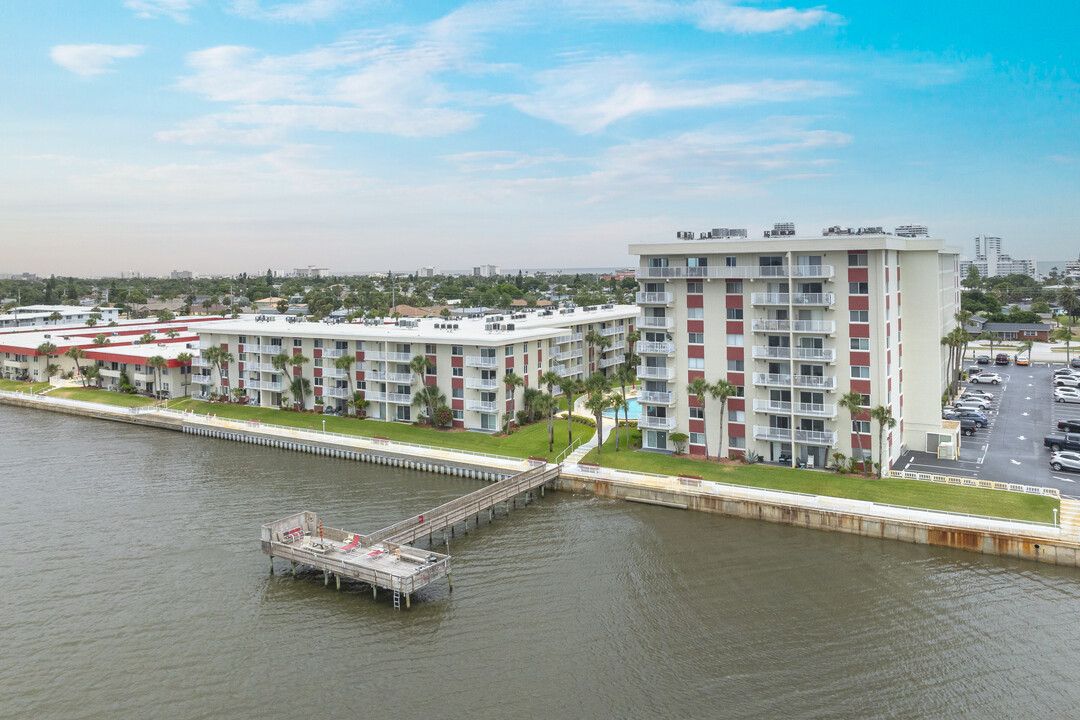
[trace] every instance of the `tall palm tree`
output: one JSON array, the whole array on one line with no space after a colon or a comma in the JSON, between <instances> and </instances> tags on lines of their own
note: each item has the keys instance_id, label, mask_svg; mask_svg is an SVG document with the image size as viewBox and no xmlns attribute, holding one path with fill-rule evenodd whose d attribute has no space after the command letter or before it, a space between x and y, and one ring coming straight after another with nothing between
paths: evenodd
<instances>
[{"instance_id":1,"label":"tall palm tree","mask_svg":"<svg viewBox=\"0 0 1080 720\"><path fill-rule=\"evenodd\" d=\"M695 397L702 410L703 430L702 434L705 439L705 454L708 458L707 427L706 428L705 412L706 408L705 399L711 388L710 384L702 377L696 378L687 385L687 394Z\"/></svg>"},{"instance_id":2,"label":"tall palm tree","mask_svg":"<svg viewBox=\"0 0 1080 720\"><path fill-rule=\"evenodd\" d=\"M1074 325L1077 314L1080 313L1080 297L1072 288L1066 287L1058 291L1056 298L1057 302L1071 319L1070 325Z\"/></svg>"},{"instance_id":3,"label":"tall palm tree","mask_svg":"<svg viewBox=\"0 0 1080 720\"><path fill-rule=\"evenodd\" d=\"M153 333L147 332L142 335L139 339L139 344L150 344L154 343L156 339Z\"/></svg>"},{"instance_id":4,"label":"tall palm tree","mask_svg":"<svg viewBox=\"0 0 1080 720\"><path fill-rule=\"evenodd\" d=\"M884 442L884 434L886 428L891 429L897 426L897 420L893 417L891 407L883 406L877 406L870 410L870 415L873 420L877 421L879 434L879 446L878 477L881 478L885 469L883 455L885 443Z\"/></svg>"},{"instance_id":5,"label":"tall palm tree","mask_svg":"<svg viewBox=\"0 0 1080 720\"><path fill-rule=\"evenodd\" d=\"M592 412L596 423L597 443L597 452L599 457L603 440L602 426L603 416L603 412L610 407L609 401L606 395L602 392L592 392L585 404L586 408Z\"/></svg>"},{"instance_id":6,"label":"tall palm tree","mask_svg":"<svg viewBox=\"0 0 1080 720\"><path fill-rule=\"evenodd\" d=\"M218 386L221 390L221 366L232 362L234 358L232 354L220 346L212 346L202 351L202 356L211 365L211 378L213 378L213 371L217 368L219 377L218 382Z\"/></svg>"},{"instance_id":7,"label":"tall palm tree","mask_svg":"<svg viewBox=\"0 0 1080 720\"><path fill-rule=\"evenodd\" d=\"M182 352L177 355L176 359L181 368L188 367L192 364L194 357L192 353ZM188 383L181 383L185 387L190 384L190 378ZM184 375L182 370L181 373L181 381L183 381ZM182 389L182 394L186 395L187 391Z\"/></svg>"},{"instance_id":8,"label":"tall palm tree","mask_svg":"<svg viewBox=\"0 0 1080 720\"><path fill-rule=\"evenodd\" d=\"M425 408L427 412L427 420L429 425L435 426L435 408L445 404L446 399L445 395L441 393L436 385L424 385L415 393L412 404L418 408Z\"/></svg>"},{"instance_id":9,"label":"tall palm tree","mask_svg":"<svg viewBox=\"0 0 1080 720\"><path fill-rule=\"evenodd\" d=\"M54 325L58 324L63 318L63 315L58 311L54 311L48 316L47 320L52 321Z\"/></svg>"},{"instance_id":10,"label":"tall palm tree","mask_svg":"<svg viewBox=\"0 0 1080 720\"><path fill-rule=\"evenodd\" d=\"M628 414L630 405L624 394L614 393L609 397L609 406L615 410L615 452L619 451L618 417L621 410L623 412L626 422L627 433L626 434L626 446L629 450L629 421ZM627 366L619 366L621 368Z\"/></svg>"},{"instance_id":11,"label":"tall palm tree","mask_svg":"<svg viewBox=\"0 0 1080 720\"><path fill-rule=\"evenodd\" d=\"M1057 328L1050 333L1049 338L1054 341L1063 341L1066 343L1067 363L1071 363L1071 351L1072 327L1062 326Z\"/></svg>"},{"instance_id":12,"label":"tall palm tree","mask_svg":"<svg viewBox=\"0 0 1080 720\"><path fill-rule=\"evenodd\" d=\"M415 375L417 380L422 384L426 381L424 379L428 369L433 369L435 365L426 355L418 354L411 359L409 363L409 367L411 371Z\"/></svg>"},{"instance_id":13,"label":"tall palm tree","mask_svg":"<svg viewBox=\"0 0 1080 720\"><path fill-rule=\"evenodd\" d=\"M86 355L84 350L76 346L72 346L64 355L73 360L82 381L84 388L86 384L86 380L81 366L80 365L79 360L83 359Z\"/></svg>"},{"instance_id":14,"label":"tall palm tree","mask_svg":"<svg viewBox=\"0 0 1080 720\"><path fill-rule=\"evenodd\" d=\"M855 432L854 422L859 418L857 417L865 411L862 405L862 394L852 391L842 396L838 402L839 408L849 411L851 422L851 432L855 434L860 453L865 471L868 465L865 459L861 437L861 433Z\"/></svg>"},{"instance_id":15,"label":"tall palm tree","mask_svg":"<svg viewBox=\"0 0 1080 720\"><path fill-rule=\"evenodd\" d=\"M47 372L46 382L52 374L51 368L53 367L50 363L51 357L58 349L56 345L51 342L47 341L37 346L36 351L39 356L44 356L46 359L46 374Z\"/></svg>"},{"instance_id":16,"label":"tall palm tree","mask_svg":"<svg viewBox=\"0 0 1080 720\"><path fill-rule=\"evenodd\" d=\"M311 360L302 354L295 354L288 357L288 362L294 371L294 377L302 377L302 366ZM294 380L291 384L291 388L299 388L302 392L298 394L293 389L294 401L299 396L300 406L301 410L306 409L306 395L310 390L310 382L306 381L298 386Z\"/></svg>"},{"instance_id":17,"label":"tall palm tree","mask_svg":"<svg viewBox=\"0 0 1080 720\"><path fill-rule=\"evenodd\" d=\"M553 452L554 434L554 412L558 407L558 403L554 396L549 393L543 393L533 400L533 407L537 413L544 416L547 421L548 426L549 446L549 453Z\"/></svg>"},{"instance_id":18,"label":"tall palm tree","mask_svg":"<svg viewBox=\"0 0 1080 720\"><path fill-rule=\"evenodd\" d=\"M997 338L996 333L985 329L976 339L986 342L989 342L990 346L990 356L993 357L994 353L994 348Z\"/></svg>"},{"instance_id":19,"label":"tall palm tree","mask_svg":"<svg viewBox=\"0 0 1080 720\"><path fill-rule=\"evenodd\" d=\"M523 386L524 380L512 371L507 371L503 378L503 382L511 397L511 410L507 413L506 426L506 434L510 435L512 424L514 420L514 413L516 405L515 398L517 388Z\"/></svg>"},{"instance_id":20,"label":"tall palm tree","mask_svg":"<svg viewBox=\"0 0 1080 720\"><path fill-rule=\"evenodd\" d=\"M355 355L350 353L334 359L334 368L346 371L347 388L347 396L352 397L352 390L353 374L351 370L352 366L355 362Z\"/></svg>"},{"instance_id":21,"label":"tall palm tree","mask_svg":"<svg viewBox=\"0 0 1080 720\"><path fill-rule=\"evenodd\" d=\"M626 364L618 365L613 374L613 380L620 385L622 396L626 398L626 387L628 384L632 385L636 377L634 370L630 365Z\"/></svg>"},{"instance_id":22,"label":"tall palm tree","mask_svg":"<svg viewBox=\"0 0 1080 720\"><path fill-rule=\"evenodd\" d=\"M588 351L583 359L583 369L587 371L589 360L593 357L595 349L603 336L597 330L589 330L584 334L583 338L586 344ZM597 357L597 364L599 359Z\"/></svg>"},{"instance_id":23,"label":"tall palm tree","mask_svg":"<svg viewBox=\"0 0 1080 720\"><path fill-rule=\"evenodd\" d=\"M85 323L87 327L93 327L98 323L98 319L91 315L86 321Z\"/></svg>"},{"instance_id":24,"label":"tall palm tree","mask_svg":"<svg viewBox=\"0 0 1080 720\"><path fill-rule=\"evenodd\" d=\"M161 369L167 367L167 360L162 356L157 355L147 358L147 366L153 368L155 377L155 397L160 398L161 392Z\"/></svg>"},{"instance_id":25,"label":"tall palm tree","mask_svg":"<svg viewBox=\"0 0 1080 720\"><path fill-rule=\"evenodd\" d=\"M293 378L289 385L290 391L293 397L293 401L294 409L303 409L306 404L306 396L311 390L311 384L309 380L300 375Z\"/></svg>"},{"instance_id":26,"label":"tall palm tree","mask_svg":"<svg viewBox=\"0 0 1080 720\"><path fill-rule=\"evenodd\" d=\"M532 423L535 419L535 401L543 392L536 388L532 388L525 386L523 392L523 410L526 414L527 418L527 422Z\"/></svg>"},{"instance_id":27,"label":"tall palm tree","mask_svg":"<svg viewBox=\"0 0 1080 720\"><path fill-rule=\"evenodd\" d=\"M636 330L627 334L626 340L627 344L627 350L624 354L625 358L625 365L632 367L638 364L637 362L638 356L636 352L636 344L641 338L641 332Z\"/></svg>"},{"instance_id":28,"label":"tall palm tree","mask_svg":"<svg viewBox=\"0 0 1080 720\"><path fill-rule=\"evenodd\" d=\"M724 424L726 413L726 404L729 398L735 396L737 392L737 387L726 379L720 379L709 388L709 393L712 399L720 401L720 432L718 442L718 452L717 459L721 459L723 456L724 436Z\"/></svg>"},{"instance_id":29,"label":"tall palm tree","mask_svg":"<svg viewBox=\"0 0 1080 720\"><path fill-rule=\"evenodd\" d=\"M584 384L580 379L572 378L563 378L559 384L566 396L568 405L568 445L572 445L573 441L572 435L573 417L575 398L585 391Z\"/></svg>"},{"instance_id":30,"label":"tall palm tree","mask_svg":"<svg viewBox=\"0 0 1080 720\"><path fill-rule=\"evenodd\" d=\"M552 397L553 402L546 410L548 417L550 433L553 433L554 423L554 416L558 411L558 402L553 393L554 387L560 384L561 380L560 376L552 370L548 370L538 378L538 384L547 387L547 394ZM568 423L570 419L568 415Z\"/></svg>"}]
</instances>

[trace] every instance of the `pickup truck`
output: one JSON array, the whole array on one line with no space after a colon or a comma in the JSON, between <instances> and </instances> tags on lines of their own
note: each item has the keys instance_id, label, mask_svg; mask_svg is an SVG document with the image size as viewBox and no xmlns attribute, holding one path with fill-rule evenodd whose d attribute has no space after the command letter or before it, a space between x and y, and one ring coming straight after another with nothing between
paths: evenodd
<instances>
[{"instance_id":1,"label":"pickup truck","mask_svg":"<svg viewBox=\"0 0 1080 720\"><path fill-rule=\"evenodd\" d=\"M1055 452L1062 450L1080 451L1080 433L1066 433L1062 435L1051 435L1044 438L1044 446Z\"/></svg>"}]
</instances>

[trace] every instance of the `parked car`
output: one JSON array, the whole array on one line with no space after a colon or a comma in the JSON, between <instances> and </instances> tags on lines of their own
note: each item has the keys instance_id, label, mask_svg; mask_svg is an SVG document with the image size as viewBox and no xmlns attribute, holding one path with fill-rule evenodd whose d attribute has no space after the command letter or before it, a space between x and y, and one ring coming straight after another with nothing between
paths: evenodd
<instances>
[{"instance_id":1,"label":"parked car","mask_svg":"<svg viewBox=\"0 0 1080 720\"><path fill-rule=\"evenodd\" d=\"M1026 366L1030 365L1030 358L1027 356L1022 357L1018 355L1014 357L1014 363L1019 366Z\"/></svg>"},{"instance_id":2,"label":"parked car","mask_svg":"<svg viewBox=\"0 0 1080 720\"><path fill-rule=\"evenodd\" d=\"M991 360L990 356L986 355L979 355L976 360L977 364L982 365L986 365L990 364Z\"/></svg>"},{"instance_id":3,"label":"parked car","mask_svg":"<svg viewBox=\"0 0 1080 720\"><path fill-rule=\"evenodd\" d=\"M1080 433L1080 419L1066 419L1058 422L1057 425L1058 430L1071 433Z\"/></svg>"},{"instance_id":4,"label":"parked car","mask_svg":"<svg viewBox=\"0 0 1080 720\"><path fill-rule=\"evenodd\" d=\"M1076 375L1056 375L1053 380L1055 386L1060 387L1064 386L1069 387L1080 387L1080 376Z\"/></svg>"},{"instance_id":5,"label":"parked car","mask_svg":"<svg viewBox=\"0 0 1080 720\"><path fill-rule=\"evenodd\" d=\"M961 397L954 402L953 406L956 408L967 408L985 410L990 407L990 401L983 398L969 397L971 398Z\"/></svg>"},{"instance_id":6,"label":"parked car","mask_svg":"<svg viewBox=\"0 0 1080 720\"><path fill-rule=\"evenodd\" d=\"M1008 355L1004 353L998 353L995 357L995 365L1006 365L1006 366L1010 364L1010 360Z\"/></svg>"},{"instance_id":7,"label":"parked car","mask_svg":"<svg viewBox=\"0 0 1080 720\"><path fill-rule=\"evenodd\" d=\"M985 427L988 422L987 418L981 411L968 409L957 409L953 408L951 412L952 417L943 419L962 420L966 418L974 421L977 427Z\"/></svg>"},{"instance_id":8,"label":"parked car","mask_svg":"<svg viewBox=\"0 0 1080 720\"><path fill-rule=\"evenodd\" d=\"M1080 471L1080 453L1067 451L1057 452L1052 454L1050 460L1050 465L1053 470L1058 471L1065 469L1073 471Z\"/></svg>"},{"instance_id":9,"label":"parked car","mask_svg":"<svg viewBox=\"0 0 1080 720\"><path fill-rule=\"evenodd\" d=\"M1080 451L1080 434L1074 433L1066 433L1061 435L1052 435L1044 437L1044 446L1055 452L1062 450Z\"/></svg>"},{"instance_id":10,"label":"parked car","mask_svg":"<svg viewBox=\"0 0 1080 720\"><path fill-rule=\"evenodd\" d=\"M985 390L972 387L965 388L961 397L965 398L968 397L975 397L984 398L988 400L994 400L995 395Z\"/></svg>"},{"instance_id":11,"label":"parked car","mask_svg":"<svg viewBox=\"0 0 1080 720\"><path fill-rule=\"evenodd\" d=\"M982 372L982 368L978 367L976 364L967 368L966 372L969 376L973 376L978 374Z\"/></svg>"},{"instance_id":12,"label":"parked car","mask_svg":"<svg viewBox=\"0 0 1080 720\"><path fill-rule=\"evenodd\" d=\"M1075 369L1071 367L1063 367L1055 370L1053 374L1054 378L1062 376L1075 376L1080 375L1080 370Z\"/></svg>"},{"instance_id":13,"label":"parked car","mask_svg":"<svg viewBox=\"0 0 1080 720\"><path fill-rule=\"evenodd\" d=\"M972 436L975 432L978 426L975 420L968 418L960 418L961 427L961 431L964 436Z\"/></svg>"},{"instance_id":14,"label":"parked car","mask_svg":"<svg viewBox=\"0 0 1080 720\"><path fill-rule=\"evenodd\" d=\"M1001 383L1003 379L1000 374L993 372L984 372L970 379L970 383L975 384L989 383L997 385Z\"/></svg>"},{"instance_id":15,"label":"parked car","mask_svg":"<svg viewBox=\"0 0 1080 720\"><path fill-rule=\"evenodd\" d=\"M1077 357L1072 359L1070 365L1073 369L1074 368L1080 369L1080 357Z\"/></svg>"},{"instance_id":16,"label":"parked car","mask_svg":"<svg viewBox=\"0 0 1080 720\"><path fill-rule=\"evenodd\" d=\"M1054 398L1056 402L1080 403L1080 390L1068 387L1059 387L1054 389Z\"/></svg>"}]
</instances>

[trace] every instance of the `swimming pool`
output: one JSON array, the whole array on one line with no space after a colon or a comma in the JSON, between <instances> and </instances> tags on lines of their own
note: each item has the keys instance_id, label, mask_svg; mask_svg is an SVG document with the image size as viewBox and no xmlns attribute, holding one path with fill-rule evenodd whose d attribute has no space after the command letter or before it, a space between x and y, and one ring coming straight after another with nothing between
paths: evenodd
<instances>
[{"instance_id":1,"label":"swimming pool","mask_svg":"<svg viewBox=\"0 0 1080 720\"><path fill-rule=\"evenodd\" d=\"M638 400L635 398L628 398L629 412L629 419L636 420L640 418L640 406ZM608 418L614 418L614 411L609 409L603 412L604 416ZM621 410L619 414L619 419L625 419Z\"/></svg>"}]
</instances>

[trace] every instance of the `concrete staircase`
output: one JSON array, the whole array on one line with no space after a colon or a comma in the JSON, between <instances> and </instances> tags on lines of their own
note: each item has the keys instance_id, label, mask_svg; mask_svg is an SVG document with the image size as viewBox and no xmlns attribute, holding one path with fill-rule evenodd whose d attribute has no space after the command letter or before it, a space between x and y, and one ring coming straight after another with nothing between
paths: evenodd
<instances>
[{"instance_id":1,"label":"concrete staircase","mask_svg":"<svg viewBox=\"0 0 1080 720\"><path fill-rule=\"evenodd\" d=\"M1061 535L1063 539L1069 539L1080 542L1080 501L1071 499L1062 498L1060 501L1060 513L1059 520L1061 531Z\"/></svg>"}]
</instances>

